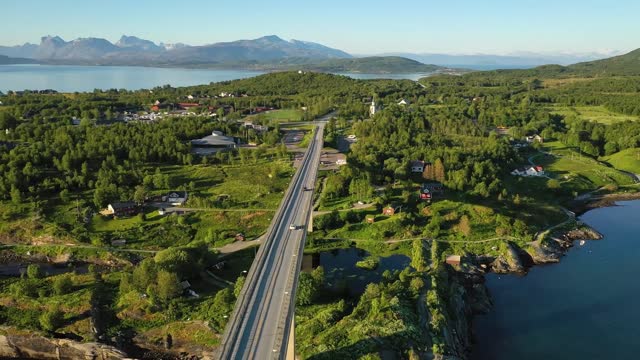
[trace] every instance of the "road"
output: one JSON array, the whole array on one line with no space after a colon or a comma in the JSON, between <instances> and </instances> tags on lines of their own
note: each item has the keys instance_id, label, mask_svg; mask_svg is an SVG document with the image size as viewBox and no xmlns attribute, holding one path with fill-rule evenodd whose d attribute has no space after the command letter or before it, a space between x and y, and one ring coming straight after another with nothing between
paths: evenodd
<instances>
[{"instance_id":1,"label":"road","mask_svg":"<svg viewBox=\"0 0 640 360\"><path fill-rule=\"evenodd\" d=\"M286 354L294 313L295 295L306 236L306 230L312 208L313 192L304 189L312 189L315 184L323 140L324 123L316 123L316 135L311 141L303 159L267 232L249 272L244 286L225 331L218 355L220 359L283 359L293 354ZM297 229L289 229L292 223Z\"/></svg>"}]
</instances>

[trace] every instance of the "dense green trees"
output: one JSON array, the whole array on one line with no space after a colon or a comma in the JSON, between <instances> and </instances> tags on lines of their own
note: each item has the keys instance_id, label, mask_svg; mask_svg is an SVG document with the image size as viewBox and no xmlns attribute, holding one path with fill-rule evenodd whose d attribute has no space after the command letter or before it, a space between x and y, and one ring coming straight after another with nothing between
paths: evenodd
<instances>
[{"instance_id":1,"label":"dense green trees","mask_svg":"<svg viewBox=\"0 0 640 360\"><path fill-rule=\"evenodd\" d=\"M296 305L310 305L319 294L320 289L321 290L324 283L324 270L322 267L318 267L310 273L304 272L300 272L298 287L296 294Z\"/></svg>"}]
</instances>

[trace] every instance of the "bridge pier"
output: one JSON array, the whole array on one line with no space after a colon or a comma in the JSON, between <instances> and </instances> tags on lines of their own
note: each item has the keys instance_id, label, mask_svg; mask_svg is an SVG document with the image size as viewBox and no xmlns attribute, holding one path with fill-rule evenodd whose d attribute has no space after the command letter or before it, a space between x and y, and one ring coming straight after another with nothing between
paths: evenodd
<instances>
[{"instance_id":1,"label":"bridge pier","mask_svg":"<svg viewBox=\"0 0 640 360\"><path fill-rule=\"evenodd\" d=\"M287 348L285 360L296 360L295 349L295 321L293 317L292 317L291 321L290 330L290 335L289 333Z\"/></svg>"}]
</instances>

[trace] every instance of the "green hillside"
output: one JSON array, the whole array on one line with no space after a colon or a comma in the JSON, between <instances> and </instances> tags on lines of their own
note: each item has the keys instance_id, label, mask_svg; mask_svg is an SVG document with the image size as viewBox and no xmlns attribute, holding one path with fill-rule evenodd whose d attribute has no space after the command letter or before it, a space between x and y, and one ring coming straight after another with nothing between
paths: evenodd
<instances>
[{"instance_id":1,"label":"green hillside","mask_svg":"<svg viewBox=\"0 0 640 360\"><path fill-rule=\"evenodd\" d=\"M370 57L360 58L338 59L331 59L309 64L305 67L311 70L331 72L349 72L372 73L410 73L433 72L446 69L442 67L434 65L427 65L407 58L391 56L385 57Z\"/></svg>"},{"instance_id":2,"label":"green hillside","mask_svg":"<svg viewBox=\"0 0 640 360\"><path fill-rule=\"evenodd\" d=\"M601 159L607 162L616 168L625 171L637 174L640 174L640 148L634 148L630 149L627 149L603 158Z\"/></svg>"},{"instance_id":3,"label":"green hillside","mask_svg":"<svg viewBox=\"0 0 640 360\"><path fill-rule=\"evenodd\" d=\"M627 54L601 60L580 63L568 66L572 73L594 76L615 76L636 75L640 75L640 48Z\"/></svg>"}]
</instances>

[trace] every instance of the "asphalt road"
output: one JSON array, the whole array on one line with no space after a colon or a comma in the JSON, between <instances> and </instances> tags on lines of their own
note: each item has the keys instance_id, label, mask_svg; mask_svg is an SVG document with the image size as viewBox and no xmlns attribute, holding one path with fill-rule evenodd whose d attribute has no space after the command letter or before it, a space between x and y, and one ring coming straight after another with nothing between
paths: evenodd
<instances>
[{"instance_id":1,"label":"asphalt road","mask_svg":"<svg viewBox=\"0 0 640 360\"><path fill-rule=\"evenodd\" d=\"M273 220L248 274L247 279L226 328L218 355L220 359L284 359L287 355L287 346L294 313L295 296L306 234L307 224L312 208L313 191L304 191L305 187L311 189L315 184L321 151L323 145L322 140L324 124L318 124L315 137L310 143L307 151ZM296 229L289 229L292 224Z\"/></svg>"}]
</instances>

